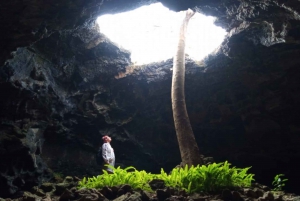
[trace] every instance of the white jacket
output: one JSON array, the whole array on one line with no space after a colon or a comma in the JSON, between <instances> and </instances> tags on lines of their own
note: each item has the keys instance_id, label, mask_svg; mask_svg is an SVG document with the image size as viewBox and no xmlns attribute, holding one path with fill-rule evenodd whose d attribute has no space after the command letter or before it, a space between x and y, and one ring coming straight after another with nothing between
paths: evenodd
<instances>
[{"instance_id":1,"label":"white jacket","mask_svg":"<svg viewBox=\"0 0 300 201\"><path fill-rule=\"evenodd\" d=\"M111 147L110 143L104 143L102 146L102 156L105 162L107 162L112 163L110 162L114 161L115 157L113 148Z\"/></svg>"}]
</instances>

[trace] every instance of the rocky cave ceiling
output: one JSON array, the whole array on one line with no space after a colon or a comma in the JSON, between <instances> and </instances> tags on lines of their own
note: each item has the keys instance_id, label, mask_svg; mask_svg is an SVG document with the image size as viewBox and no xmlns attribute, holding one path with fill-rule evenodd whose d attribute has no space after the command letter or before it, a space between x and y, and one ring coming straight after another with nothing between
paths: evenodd
<instances>
[{"instance_id":1,"label":"rocky cave ceiling","mask_svg":"<svg viewBox=\"0 0 300 201\"><path fill-rule=\"evenodd\" d=\"M180 158L173 124L170 95L172 59L161 63L149 64L140 68L131 68L130 53L116 46L107 38L98 32L95 20L99 15L122 12L155 2L142 0L122 0L26 1L9 0L0 2L0 21L1 25L0 40L0 88L1 92L0 105L0 197L8 197L21 190L25 190L44 181L51 179L53 172L69 175L96 175L100 173L100 167L96 164L95 155L103 134L112 135L118 166L132 166L154 172L162 167L169 170L180 162ZM210 56L200 65L189 59L186 62L186 96L189 115L200 149L205 156L212 156L217 162L227 160L236 166L251 166L257 180L268 185L276 173L284 173L290 180L289 192L300 192L296 185L291 184L299 182L300 136L300 94L299 90L300 38L300 2L293 0L180 0L161 0L164 5L175 11L193 8L199 12L217 17L216 24L230 32L218 52Z\"/></svg>"}]
</instances>

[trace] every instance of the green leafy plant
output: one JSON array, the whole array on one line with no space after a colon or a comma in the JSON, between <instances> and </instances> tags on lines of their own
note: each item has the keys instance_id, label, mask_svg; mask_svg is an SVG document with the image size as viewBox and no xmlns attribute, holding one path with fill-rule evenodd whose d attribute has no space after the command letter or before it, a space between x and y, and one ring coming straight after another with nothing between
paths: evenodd
<instances>
[{"instance_id":1,"label":"green leafy plant","mask_svg":"<svg viewBox=\"0 0 300 201\"><path fill-rule=\"evenodd\" d=\"M189 193L205 191L203 192L214 192L225 188L242 187L246 187L250 186L253 179L254 174L247 174L247 172L251 167L242 169L234 167L230 168L230 163L226 162L218 164L214 163L207 166L204 165L195 167L193 166L189 168L186 165L185 168L176 168L172 170L171 174L167 175L162 168L160 176L159 174L157 178L164 180L166 185L175 188L179 190L184 190Z\"/></svg>"},{"instance_id":2,"label":"green leafy plant","mask_svg":"<svg viewBox=\"0 0 300 201\"><path fill-rule=\"evenodd\" d=\"M282 189L285 185L285 184L288 179L284 179L283 176L284 178L284 174L277 174L274 178L274 179L272 183L273 187L274 186L273 190L276 191L282 191Z\"/></svg>"},{"instance_id":3,"label":"green leafy plant","mask_svg":"<svg viewBox=\"0 0 300 201\"><path fill-rule=\"evenodd\" d=\"M162 168L160 174L153 174L143 171L139 171L132 167L125 168L125 169L109 167L114 170L114 174L109 174L104 170L104 174L96 177L86 178L79 182L79 188L101 188L105 186L109 187L124 184L129 184L134 189L141 189L151 191L149 184L150 181L154 179L159 179L164 180L166 186L180 190L184 190L188 193L199 192L214 192L225 188L242 187L246 187L250 186L253 179L254 174L248 174L247 171L251 168L238 168L234 167L230 168L230 163L226 162L223 163L213 164L191 167L186 166L183 168L174 168L169 175Z\"/></svg>"},{"instance_id":4,"label":"green leafy plant","mask_svg":"<svg viewBox=\"0 0 300 201\"><path fill-rule=\"evenodd\" d=\"M109 174L108 172L104 170L102 175L95 177L96 176L89 178L84 177L82 181L79 182L79 188L84 188L82 187L91 188L102 188L106 186L110 187L119 185L126 184L130 185L133 189L141 189L151 191L151 189L148 183L152 180L154 179L154 175L147 173L144 171L139 171L137 170L133 167L128 167L124 169L119 168L121 167L115 168L112 166L108 165L108 167L112 169L114 172L113 174Z\"/></svg>"}]
</instances>

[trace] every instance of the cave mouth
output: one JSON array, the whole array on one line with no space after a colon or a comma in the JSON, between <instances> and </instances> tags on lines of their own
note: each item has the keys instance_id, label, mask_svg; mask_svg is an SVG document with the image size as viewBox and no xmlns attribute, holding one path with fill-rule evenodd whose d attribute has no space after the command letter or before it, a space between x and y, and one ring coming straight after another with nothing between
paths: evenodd
<instances>
[{"instance_id":1,"label":"cave mouth","mask_svg":"<svg viewBox=\"0 0 300 201\"><path fill-rule=\"evenodd\" d=\"M178 38L180 25L185 15L185 11L177 12L172 11L165 7L160 3L155 3L150 5L141 7L131 11L112 15L110 14L98 17L97 22L100 28L100 32L107 36L112 41L131 52L131 60L134 64L139 65L162 61L172 58L175 54ZM188 54L190 58L196 61L200 61L206 56L214 51L223 41L227 33L225 30L214 25L215 18L213 17L203 15L197 12L190 21L188 27L186 45L186 54Z\"/></svg>"}]
</instances>

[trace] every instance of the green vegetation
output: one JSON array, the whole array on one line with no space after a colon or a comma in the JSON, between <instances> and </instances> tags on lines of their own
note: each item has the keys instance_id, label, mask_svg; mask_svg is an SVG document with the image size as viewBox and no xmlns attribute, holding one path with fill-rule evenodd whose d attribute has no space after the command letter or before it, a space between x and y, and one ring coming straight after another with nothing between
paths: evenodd
<instances>
[{"instance_id":1,"label":"green vegetation","mask_svg":"<svg viewBox=\"0 0 300 201\"><path fill-rule=\"evenodd\" d=\"M184 190L188 193L199 192L215 192L225 188L242 187L246 187L250 186L254 175L246 173L250 167L242 169L233 167L229 168L230 164L227 162L222 163L198 166L194 167L194 166L182 168L174 168L170 174L167 174L162 168L160 174L153 174L137 170L133 167L129 167L124 169L110 167L115 170L113 174L109 174L104 170L104 174L96 177L86 178L79 182L79 188L94 188L99 189L106 186L108 187L126 184L130 185L134 189L142 189L148 191L152 191L148 183L154 179L159 179L164 180L166 186L180 190Z\"/></svg>"},{"instance_id":2,"label":"green vegetation","mask_svg":"<svg viewBox=\"0 0 300 201\"><path fill-rule=\"evenodd\" d=\"M151 189L148 183L150 181L154 178L154 174L148 173L144 171L139 171L137 170L133 167L128 167L124 169L119 168L114 168L113 166L107 165L109 167L114 170L114 174L109 174L108 172L104 170L104 174L100 175L96 177L86 178L84 177L82 181L79 182L79 188L84 188L82 187L90 188L94 188L98 189L102 188L106 186L110 187L125 184L129 184L132 188L133 189L141 189L151 191Z\"/></svg>"},{"instance_id":3,"label":"green vegetation","mask_svg":"<svg viewBox=\"0 0 300 201\"><path fill-rule=\"evenodd\" d=\"M276 191L282 191L282 189L285 185L285 184L288 179L283 179L284 175L285 174L279 174L275 176L273 181L272 184L274 186L273 190Z\"/></svg>"},{"instance_id":4,"label":"green vegetation","mask_svg":"<svg viewBox=\"0 0 300 201\"><path fill-rule=\"evenodd\" d=\"M226 161L225 163L214 163L207 166L203 165L189 168L189 170L187 166L183 169L176 168L172 170L171 174L168 175L162 170L159 178L165 181L166 186L174 187L181 190L184 190L189 193L202 191L207 192L214 192L225 188L242 187L246 187L250 186L253 179L254 174L247 174L247 172L251 167L242 169L233 167L229 168L230 164Z\"/></svg>"},{"instance_id":5,"label":"green vegetation","mask_svg":"<svg viewBox=\"0 0 300 201\"><path fill-rule=\"evenodd\" d=\"M64 179L64 175L62 173L58 172L53 172L53 176L55 180L55 181L60 182L62 182Z\"/></svg>"}]
</instances>

